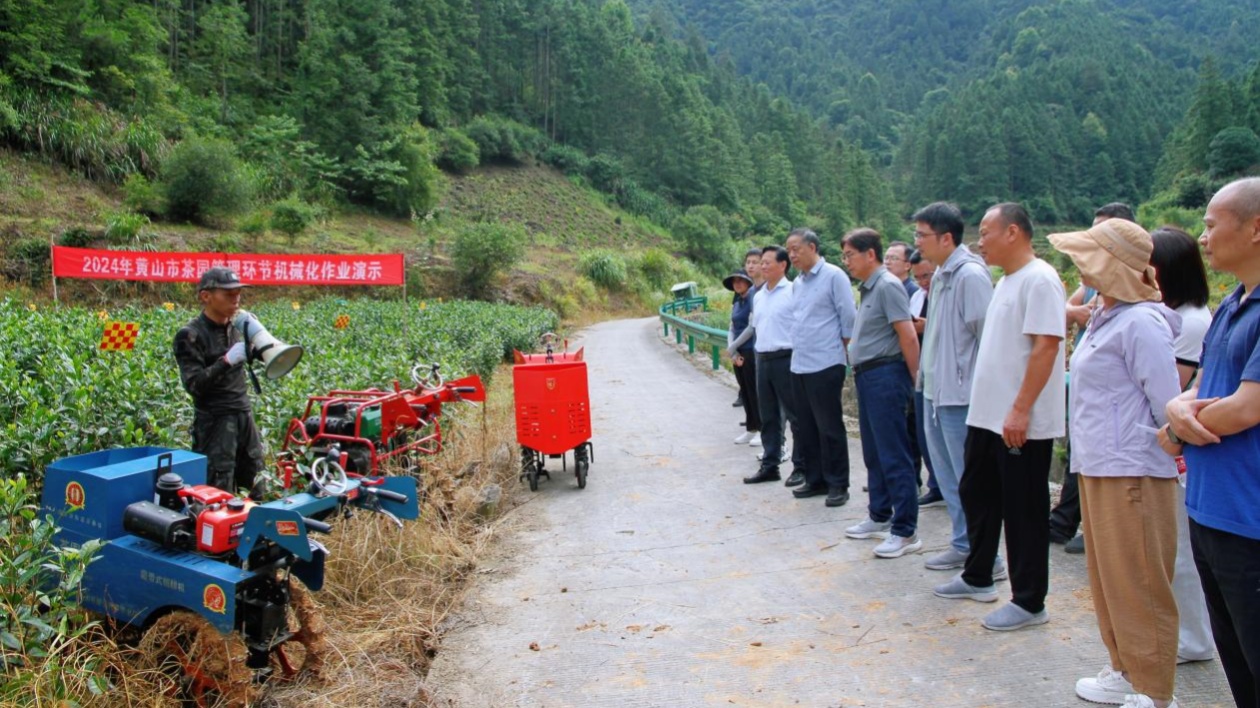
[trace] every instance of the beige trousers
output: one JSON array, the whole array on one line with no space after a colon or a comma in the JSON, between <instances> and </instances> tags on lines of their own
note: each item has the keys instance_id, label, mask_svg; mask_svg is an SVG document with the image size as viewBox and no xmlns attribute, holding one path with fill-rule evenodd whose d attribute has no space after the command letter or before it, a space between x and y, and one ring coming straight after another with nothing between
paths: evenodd
<instances>
[{"instance_id":1,"label":"beige trousers","mask_svg":"<svg viewBox=\"0 0 1260 708\"><path fill-rule=\"evenodd\" d=\"M1081 474L1079 481L1088 573L1101 637L1110 655L1112 669L1124 672L1136 691L1158 701L1173 698L1178 642L1178 613L1172 585L1177 545L1176 515L1177 482L1174 478L1136 477L1092 477Z\"/></svg>"}]
</instances>

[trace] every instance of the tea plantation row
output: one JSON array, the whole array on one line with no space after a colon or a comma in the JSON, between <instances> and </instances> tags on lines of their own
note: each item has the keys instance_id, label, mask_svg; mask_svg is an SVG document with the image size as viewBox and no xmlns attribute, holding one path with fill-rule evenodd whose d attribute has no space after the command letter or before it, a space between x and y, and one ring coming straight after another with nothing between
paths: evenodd
<instances>
[{"instance_id":1,"label":"tea plantation row","mask_svg":"<svg viewBox=\"0 0 1260 708\"><path fill-rule=\"evenodd\" d=\"M0 303L0 446L0 478L23 473L37 481L47 464L62 457L111 447L149 445L188 447L192 408L190 399L180 384L171 341L177 329L198 313L185 307L129 308L108 312L75 307L40 307L3 299ZM462 301L417 303L324 299L307 303L271 302L247 306L278 339L305 347L305 358L291 374L277 381L267 381L258 369L263 394L255 397L254 409L264 441L273 453L289 420L302 414L307 396L338 388L387 387L395 378L407 385L413 364L438 362L446 378L477 372L487 381L495 366L514 348L532 350L539 334L557 327L557 315L545 309ZM139 332L133 351L103 351L98 347L107 321L138 322ZM334 325L341 314L350 318L345 329Z\"/></svg>"}]
</instances>

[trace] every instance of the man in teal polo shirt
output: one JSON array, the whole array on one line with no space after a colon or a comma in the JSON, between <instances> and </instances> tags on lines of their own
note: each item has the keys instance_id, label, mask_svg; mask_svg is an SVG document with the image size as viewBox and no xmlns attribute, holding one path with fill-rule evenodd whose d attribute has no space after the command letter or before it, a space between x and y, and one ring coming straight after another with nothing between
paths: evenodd
<instances>
[{"instance_id":1,"label":"man in teal polo shirt","mask_svg":"<svg viewBox=\"0 0 1260 708\"><path fill-rule=\"evenodd\" d=\"M1184 454L1187 471L1187 507L1194 558L1202 581L1216 646L1236 704L1246 708L1260 707L1260 294L1260 178L1252 177L1227 184L1211 199L1204 217L1205 230L1200 240L1210 267L1236 276L1241 285L1218 307L1204 342L1197 388L1185 392L1166 405L1169 422L1160 432L1160 443L1170 455Z\"/></svg>"}]
</instances>

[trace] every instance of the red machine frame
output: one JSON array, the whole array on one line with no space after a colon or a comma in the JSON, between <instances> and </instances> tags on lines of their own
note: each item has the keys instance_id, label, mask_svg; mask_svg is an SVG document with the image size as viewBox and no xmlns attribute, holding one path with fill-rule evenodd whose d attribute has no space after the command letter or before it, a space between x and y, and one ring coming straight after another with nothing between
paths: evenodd
<instances>
[{"instance_id":1,"label":"red machine frame","mask_svg":"<svg viewBox=\"0 0 1260 708\"><path fill-rule=\"evenodd\" d=\"M292 418L284 437L278 463L285 488L289 487L295 470L294 449L307 451L340 443L345 456L355 446L369 452L369 470L355 469L358 475L378 475L380 464L414 453L434 455L442 449L441 407L444 402L480 402L485 400L485 390L479 376L473 375L449 382L441 380L437 365L432 366L429 377L419 376L419 367L413 368L412 377L416 385L411 389L404 389L395 379L392 391L373 388L362 390L337 389L326 395L310 396L301 418ZM337 405L355 405L353 435L328 432L329 408ZM364 435L364 414L371 410L380 410L380 435L378 441ZM409 432L419 432L431 425L432 432L395 445L389 443ZM308 434L305 422L315 415L318 410L319 426L315 434Z\"/></svg>"},{"instance_id":2,"label":"red machine frame","mask_svg":"<svg viewBox=\"0 0 1260 708\"><path fill-rule=\"evenodd\" d=\"M579 489L584 489L590 462L594 459L591 431L589 393L584 350L557 353L551 348L557 336L548 332L541 337L546 349L544 353L532 354L514 353L514 395L517 443L521 446L521 480L528 480L531 491L537 491L539 477L551 477L544 467L546 459L561 459L563 469L567 470L566 452L572 450L574 454L574 469Z\"/></svg>"}]
</instances>

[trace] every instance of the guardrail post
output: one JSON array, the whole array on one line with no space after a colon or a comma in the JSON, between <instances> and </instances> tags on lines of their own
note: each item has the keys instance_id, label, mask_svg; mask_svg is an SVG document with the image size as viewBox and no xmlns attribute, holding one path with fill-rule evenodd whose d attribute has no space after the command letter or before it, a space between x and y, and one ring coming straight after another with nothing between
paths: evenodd
<instances>
[{"instance_id":1,"label":"guardrail post","mask_svg":"<svg viewBox=\"0 0 1260 708\"><path fill-rule=\"evenodd\" d=\"M663 326L664 330L663 336L668 337L669 333L669 326L668 322L663 322Z\"/></svg>"},{"instance_id":2,"label":"guardrail post","mask_svg":"<svg viewBox=\"0 0 1260 708\"><path fill-rule=\"evenodd\" d=\"M688 335L688 346L689 354L694 354L695 350L695 337L692 335Z\"/></svg>"},{"instance_id":3,"label":"guardrail post","mask_svg":"<svg viewBox=\"0 0 1260 708\"><path fill-rule=\"evenodd\" d=\"M712 345L712 355L713 369L717 371L720 367L720 354L718 345Z\"/></svg>"},{"instance_id":4,"label":"guardrail post","mask_svg":"<svg viewBox=\"0 0 1260 708\"><path fill-rule=\"evenodd\" d=\"M680 327L675 327L676 343L681 344L683 340L682 337L682 331Z\"/></svg>"}]
</instances>

